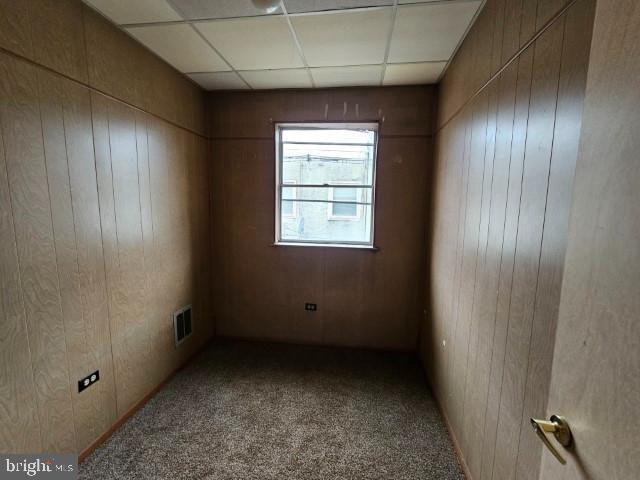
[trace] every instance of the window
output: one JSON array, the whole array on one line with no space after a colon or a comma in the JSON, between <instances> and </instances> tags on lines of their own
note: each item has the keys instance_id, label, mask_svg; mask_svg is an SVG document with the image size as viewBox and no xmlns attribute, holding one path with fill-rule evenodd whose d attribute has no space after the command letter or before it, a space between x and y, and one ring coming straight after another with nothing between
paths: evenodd
<instances>
[{"instance_id":1,"label":"window","mask_svg":"<svg viewBox=\"0 0 640 480\"><path fill-rule=\"evenodd\" d=\"M349 123L331 124L306 123L292 124L276 124L276 244L288 244L318 246L373 247L376 151L377 139L377 123Z\"/></svg>"},{"instance_id":2,"label":"window","mask_svg":"<svg viewBox=\"0 0 640 480\"><path fill-rule=\"evenodd\" d=\"M295 201L294 201L297 197L297 187L285 186L288 185L295 185L296 182L292 181L284 181L283 184L282 194L283 198L293 199L291 200L283 200L281 214L283 218L297 218L297 205Z\"/></svg>"},{"instance_id":3,"label":"window","mask_svg":"<svg viewBox=\"0 0 640 480\"><path fill-rule=\"evenodd\" d=\"M342 184L338 187L332 187L328 189L329 199L332 203L328 203L328 220L337 220L356 221L360 218L362 209L360 203L347 203L350 202L361 202L357 195L360 193L357 188L348 187L352 184Z\"/></svg>"}]
</instances>

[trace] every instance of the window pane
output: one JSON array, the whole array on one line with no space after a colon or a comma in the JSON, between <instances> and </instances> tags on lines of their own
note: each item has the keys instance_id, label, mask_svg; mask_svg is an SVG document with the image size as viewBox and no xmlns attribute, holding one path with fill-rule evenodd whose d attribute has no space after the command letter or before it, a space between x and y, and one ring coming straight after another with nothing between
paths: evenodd
<instances>
[{"instance_id":1,"label":"window pane","mask_svg":"<svg viewBox=\"0 0 640 480\"><path fill-rule=\"evenodd\" d=\"M281 202L281 208L280 212L282 217L294 217L297 215L297 211L293 202L286 200L289 199L296 199L297 195L297 188L294 186L283 186L282 189L281 199L286 199ZM289 185L294 184L295 186L295 180L287 179L284 183Z\"/></svg>"},{"instance_id":2,"label":"window pane","mask_svg":"<svg viewBox=\"0 0 640 480\"><path fill-rule=\"evenodd\" d=\"M360 216L356 219L349 221L341 221L331 220L327 214L328 203L304 202L293 202L299 214L294 218L281 217L281 228L280 237L282 241L291 241L324 242L337 243L341 242L348 243L369 243L371 236L371 205L356 206L362 210Z\"/></svg>"},{"instance_id":3,"label":"window pane","mask_svg":"<svg viewBox=\"0 0 640 480\"><path fill-rule=\"evenodd\" d=\"M358 205L354 204L332 204L332 216L337 217L358 217Z\"/></svg>"},{"instance_id":4,"label":"window pane","mask_svg":"<svg viewBox=\"0 0 640 480\"><path fill-rule=\"evenodd\" d=\"M357 242L368 242L370 238L370 207L373 189L360 187L294 187L297 192L297 197L289 197L283 194L281 201L281 240L296 240L340 242L340 241ZM296 218L286 217L284 212L289 203L292 207ZM358 204L332 203L357 200ZM354 225L334 225L337 223L349 223Z\"/></svg>"},{"instance_id":5,"label":"window pane","mask_svg":"<svg viewBox=\"0 0 640 480\"><path fill-rule=\"evenodd\" d=\"M371 185L373 181L374 146L332 145L311 144L307 145L284 143L283 148L283 163L282 167L283 179L290 179L299 184L308 183L321 184L339 182L351 182L366 185Z\"/></svg>"},{"instance_id":6,"label":"window pane","mask_svg":"<svg viewBox=\"0 0 640 480\"><path fill-rule=\"evenodd\" d=\"M375 133L371 130L324 129L304 128L287 128L282 130L282 142L311 142L334 143L350 143L373 144L375 140Z\"/></svg>"},{"instance_id":7,"label":"window pane","mask_svg":"<svg viewBox=\"0 0 640 480\"><path fill-rule=\"evenodd\" d=\"M357 201L357 194L358 190L355 188L343 188L333 188L333 200L340 201Z\"/></svg>"},{"instance_id":8,"label":"window pane","mask_svg":"<svg viewBox=\"0 0 640 480\"><path fill-rule=\"evenodd\" d=\"M294 207L293 202L289 201L283 201L282 203L282 207L281 214L284 216L293 216L294 214Z\"/></svg>"},{"instance_id":9,"label":"window pane","mask_svg":"<svg viewBox=\"0 0 640 480\"><path fill-rule=\"evenodd\" d=\"M335 219L346 219L350 220L357 219L360 213L360 209L358 204L340 203L332 203L330 206L330 218ZM358 202L362 199L358 199L358 189L354 188L341 187L331 188L332 198L333 201L342 202L346 202L351 201Z\"/></svg>"},{"instance_id":10,"label":"window pane","mask_svg":"<svg viewBox=\"0 0 640 480\"><path fill-rule=\"evenodd\" d=\"M293 202L285 200L283 200L281 208L281 215L284 217L291 217L296 215L296 213ZM296 187L282 187L282 199L295 199L296 197Z\"/></svg>"}]
</instances>

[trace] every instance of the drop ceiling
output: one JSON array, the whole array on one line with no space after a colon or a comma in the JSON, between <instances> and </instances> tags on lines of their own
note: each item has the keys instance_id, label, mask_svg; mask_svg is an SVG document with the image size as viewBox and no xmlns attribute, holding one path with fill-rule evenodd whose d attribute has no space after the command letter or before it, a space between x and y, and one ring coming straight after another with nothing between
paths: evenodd
<instances>
[{"instance_id":1,"label":"drop ceiling","mask_svg":"<svg viewBox=\"0 0 640 480\"><path fill-rule=\"evenodd\" d=\"M482 0L284 0L274 12L267 13L258 9L248 0L83 0L90 6L109 19L153 52L207 90L223 90L429 84L438 81L483 4Z\"/></svg>"}]
</instances>

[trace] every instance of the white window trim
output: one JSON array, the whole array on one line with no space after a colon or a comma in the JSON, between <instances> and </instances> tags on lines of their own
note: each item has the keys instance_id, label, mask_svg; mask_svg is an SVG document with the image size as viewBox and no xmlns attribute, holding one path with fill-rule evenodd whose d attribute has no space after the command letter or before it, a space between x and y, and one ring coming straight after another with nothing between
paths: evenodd
<instances>
[{"instance_id":1,"label":"white window trim","mask_svg":"<svg viewBox=\"0 0 640 480\"><path fill-rule=\"evenodd\" d=\"M295 246L348 248L365 249L374 251L378 250L375 244L375 217L376 185L378 150L379 126L377 122L299 122L274 123L275 137L275 166L276 170L275 181L275 227L274 231L275 237L274 246ZM373 154L373 173L372 178L370 199L371 215L370 237L368 241L360 242L337 241L333 242L322 241L281 239L281 192L282 178L281 163L282 145L281 130L289 128L306 128L342 129L369 129L374 131Z\"/></svg>"},{"instance_id":2,"label":"white window trim","mask_svg":"<svg viewBox=\"0 0 640 480\"><path fill-rule=\"evenodd\" d=\"M289 215L281 214L281 218L292 219L296 219L298 216L298 202L292 201L292 214ZM282 186L295 186L298 183L294 180L292 181L283 181ZM293 194L291 196L292 199L297 200L298 196L298 188L294 187L292 189Z\"/></svg>"},{"instance_id":3,"label":"white window trim","mask_svg":"<svg viewBox=\"0 0 640 480\"><path fill-rule=\"evenodd\" d=\"M327 203L327 216L328 220L333 221L356 221L361 219L362 215L362 209L363 205L359 204L356 205L356 215L351 216L347 215L337 215L333 213L333 208L336 203ZM356 182L355 182L342 181L338 182L331 182L330 185L352 185L356 187L362 185ZM335 188L328 188L328 200L333 202L334 196ZM363 200L358 198L357 193L355 202L360 202ZM362 192L360 191L360 197Z\"/></svg>"}]
</instances>

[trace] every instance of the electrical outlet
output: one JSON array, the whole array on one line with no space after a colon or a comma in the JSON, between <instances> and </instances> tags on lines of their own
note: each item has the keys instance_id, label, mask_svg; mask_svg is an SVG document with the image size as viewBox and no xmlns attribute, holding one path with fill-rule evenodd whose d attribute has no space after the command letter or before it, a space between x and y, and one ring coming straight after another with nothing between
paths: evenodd
<instances>
[{"instance_id":1,"label":"electrical outlet","mask_svg":"<svg viewBox=\"0 0 640 480\"><path fill-rule=\"evenodd\" d=\"M317 309L317 304L313 303L305 303L305 310L308 311L316 311Z\"/></svg>"},{"instance_id":2,"label":"electrical outlet","mask_svg":"<svg viewBox=\"0 0 640 480\"><path fill-rule=\"evenodd\" d=\"M98 381L99 381L99 370L96 370L96 371L90 374L82 379L78 381L78 392L81 392L90 386Z\"/></svg>"}]
</instances>

